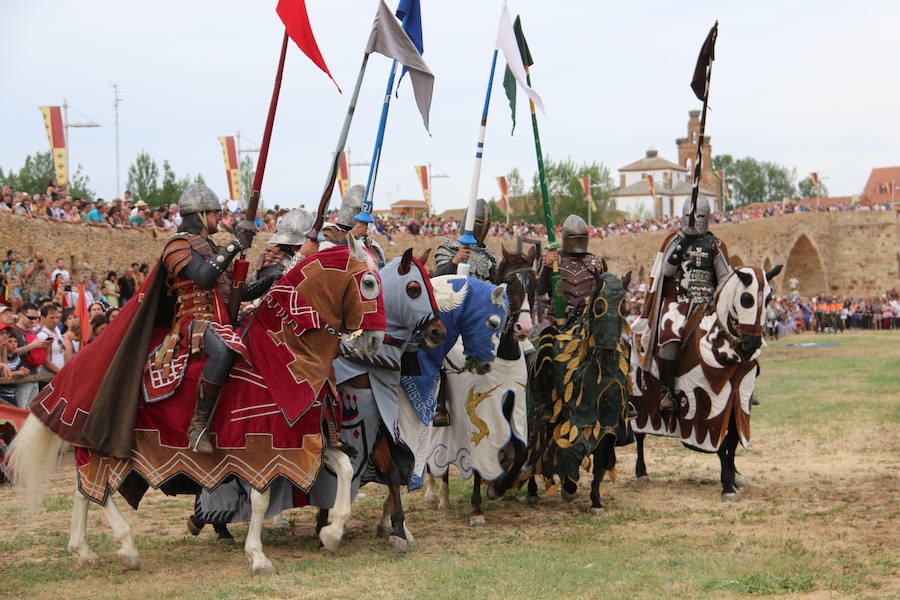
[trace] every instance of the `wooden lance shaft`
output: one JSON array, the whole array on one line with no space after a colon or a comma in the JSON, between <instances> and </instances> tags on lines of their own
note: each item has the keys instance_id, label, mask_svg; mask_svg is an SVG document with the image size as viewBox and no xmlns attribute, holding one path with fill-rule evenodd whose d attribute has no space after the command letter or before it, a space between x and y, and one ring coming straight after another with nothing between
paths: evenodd
<instances>
[{"instance_id":1,"label":"wooden lance shaft","mask_svg":"<svg viewBox=\"0 0 900 600\"><path fill-rule=\"evenodd\" d=\"M245 220L253 222L256 218L266 163L280 90L289 36L285 30L268 114L257 163L256 170L245 214ZM229 319L232 324L236 324L249 268L245 250L241 251L240 255L233 263L232 287L229 302Z\"/></svg>"}]
</instances>

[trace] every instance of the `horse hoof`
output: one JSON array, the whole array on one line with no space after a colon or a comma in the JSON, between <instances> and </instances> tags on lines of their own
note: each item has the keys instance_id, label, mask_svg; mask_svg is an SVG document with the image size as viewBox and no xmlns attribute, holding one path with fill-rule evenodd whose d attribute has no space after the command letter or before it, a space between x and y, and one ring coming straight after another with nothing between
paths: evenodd
<instances>
[{"instance_id":1,"label":"horse hoof","mask_svg":"<svg viewBox=\"0 0 900 600\"><path fill-rule=\"evenodd\" d=\"M388 544L390 548L398 552L403 553L407 553L410 549L408 540L398 537L400 536L390 535L388 538Z\"/></svg>"},{"instance_id":2,"label":"horse hoof","mask_svg":"<svg viewBox=\"0 0 900 600\"><path fill-rule=\"evenodd\" d=\"M438 502L437 509L439 511L440 511L444 512L449 510L449 501L444 499L442 499Z\"/></svg>"},{"instance_id":3,"label":"horse hoof","mask_svg":"<svg viewBox=\"0 0 900 600\"><path fill-rule=\"evenodd\" d=\"M205 525L201 523L200 524L196 523L193 516L187 518L187 528L191 535L195 536L199 535Z\"/></svg>"},{"instance_id":4,"label":"horse hoof","mask_svg":"<svg viewBox=\"0 0 900 600\"><path fill-rule=\"evenodd\" d=\"M738 502L740 499L740 495L736 491L732 493L722 493L722 500L728 502Z\"/></svg>"},{"instance_id":5,"label":"horse hoof","mask_svg":"<svg viewBox=\"0 0 900 600\"><path fill-rule=\"evenodd\" d=\"M266 560L256 564L251 567L251 572L253 575L266 576L272 576L276 574L276 570L274 566L269 559L264 559Z\"/></svg>"},{"instance_id":6,"label":"horse hoof","mask_svg":"<svg viewBox=\"0 0 900 600\"><path fill-rule=\"evenodd\" d=\"M138 555L136 554L123 553L121 550L117 554L119 560L124 567L129 570L140 570L140 564Z\"/></svg>"},{"instance_id":7,"label":"horse hoof","mask_svg":"<svg viewBox=\"0 0 900 600\"><path fill-rule=\"evenodd\" d=\"M342 533L334 531L331 525L329 525L322 528L319 534L320 541L324 550L330 553L336 553L341 545Z\"/></svg>"},{"instance_id":8,"label":"horse hoof","mask_svg":"<svg viewBox=\"0 0 900 600\"><path fill-rule=\"evenodd\" d=\"M606 512L604 508L600 507L601 508L593 507L591 509L591 516L593 517L600 518L605 516Z\"/></svg>"},{"instance_id":9,"label":"horse hoof","mask_svg":"<svg viewBox=\"0 0 900 600\"><path fill-rule=\"evenodd\" d=\"M738 488L742 488L749 487L750 485L749 481L746 477L739 473L735 473L734 478L734 483Z\"/></svg>"},{"instance_id":10,"label":"horse hoof","mask_svg":"<svg viewBox=\"0 0 900 600\"><path fill-rule=\"evenodd\" d=\"M218 544L225 546L230 546L235 544L236 542L233 536L219 536L216 540Z\"/></svg>"},{"instance_id":11,"label":"horse hoof","mask_svg":"<svg viewBox=\"0 0 900 600\"><path fill-rule=\"evenodd\" d=\"M637 476L636 479L636 483L641 484L645 484L650 482L650 478L649 475L644 474L646 475Z\"/></svg>"},{"instance_id":12,"label":"horse hoof","mask_svg":"<svg viewBox=\"0 0 900 600\"><path fill-rule=\"evenodd\" d=\"M518 501L526 505L533 506L539 504L539 496L534 496L529 495L518 498Z\"/></svg>"},{"instance_id":13,"label":"horse hoof","mask_svg":"<svg viewBox=\"0 0 900 600\"><path fill-rule=\"evenodd\" d=\"M382 523L379 523L376 529L376 537L381 538L388 538L391 534L393 530L390 525L386 525Z\"/></svg>"},{"instance_id":14,"label":"horse hoof","mask_svg":"<svg viewBox=\"0 0 900 600\"><path fill-rule=\"evenodd\" d=\"M432 491L424 495L423 499L426 505L427 506L433 509L437 508L438 500L437 494Z\"/></svg>"},{"instance_id":15,"label":"horse hoof","mask_svg":"<svg viewBox=\"0 0 900 600\"><path fill-rule=\"evenodd\" d=\"M77 565L81 567L94 567L100 565L100 561L98 556L92 552L86 553L78 553L77 550L70 548L70 552L77 555L76 560Z\"/></svg>"},{"instance_id":16,"label":"horse hoof","mask_svg":"<svg viewBox=\"0 0 900 600\"><path fill-rule=\"evenodd\" d=\"M488 487L487 491L487 495L490 500L496 500L500 499L503 495L503 493L498 493L493 482Z\"/></svg>"},{"instance_id":17,"label":"horse hoof","mask_svg":"<svg viewBox=\"0 0 900 600\"><path fill-rule=\"evenodd\" d=\"M486 524L485 516L481 515L471 515L469 518L469 527L484 527Z\"/></svg>"},{"instance_id":18,"label":"horse hoof","mask_svg":"<svg viewBox=\"0 0 900 600\"><path fill-rule=\"evenodd\" d=\"M560 488L560 495L563 501L567 502L571 502L576 498L577 492L568 493L565 489Z\"/></svg>"}]
</instances>

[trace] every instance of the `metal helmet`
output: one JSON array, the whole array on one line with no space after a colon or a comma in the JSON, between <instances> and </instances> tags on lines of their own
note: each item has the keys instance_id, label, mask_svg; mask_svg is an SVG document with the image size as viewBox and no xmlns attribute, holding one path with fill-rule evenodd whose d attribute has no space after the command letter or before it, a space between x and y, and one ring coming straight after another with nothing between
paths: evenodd
<instances>
[{"instance_id":1,"label":"metal helmet","mask_svg":"<svg viewBox=\"0 0 900 600\"><path fill-rule=\"evenodd\" d=\"M354 185L348 191L342 199L341 205L335 223L343 229L348 230L352 228L357 222L355 218L361 210L363 198L365 194L365 187L361 185Z\"/></svg>"},{"instance_id":2,"label":"metal helmet","mask_svg":"<svg viewBox=\"0 0 900 600\"><path fill-rule=\"evenodd\" d=\"M314 221L314 216L310 213L302 209L295 209L286 213L282 218L277 231L269 240L269 244L280 244L296 246L300 246L308 239L306 234L312 226Z\"/></svg>"},{"instance_id":3,"label":"metal helmet","mask_svg":"<svg viewBox=\"0 0 900 600\"><path fill-rule=\"evenodd\" d=\"M491 208L487 201L483 199L478 199L475 208L475 216L473 228L473 235L480 244L483 244L490 227L491 217ZM462 225L464 226L467 218L468 208L463 216Z\"/></svg>"},{"instance_id":4,"label":"metal helmet","mask_svg":"<svg viewBox=\"0 0 900 600\"><path fill-rule=\"evenodd\" d=\"M185 189L178 202L179 212L183 217L194 213L202 213L210 211L218 211L222 210L222 206L218 198L213 190L203 184L192 184Z\"/></svg>"},{"instance_id":5,"label":"metal helmet","mask_svg":"<svg viewBox=\"0 0 900 600\"><path fill-rule=\"evenodd\" d=\"M588 252L588 226L584 219L577 215L572 214L567 217L564 222L562 228L562 251L569 253L582 254Z\"/></svg>"},{"instance_id":6,"label":"metal helmet","mask_svg":"<svg viewBox=\"0 0 900 600\"><path fill-rule=\"evenodd\" d=\"M684 203L682 211L682 225L681 230L685 235L692 236L704 234L708 232L710 213L710 207L708 199L702 195L698 195L695 214L694 227L690 227L690 217L691 199L687 198Z\"/></svg>"}]
</instances>

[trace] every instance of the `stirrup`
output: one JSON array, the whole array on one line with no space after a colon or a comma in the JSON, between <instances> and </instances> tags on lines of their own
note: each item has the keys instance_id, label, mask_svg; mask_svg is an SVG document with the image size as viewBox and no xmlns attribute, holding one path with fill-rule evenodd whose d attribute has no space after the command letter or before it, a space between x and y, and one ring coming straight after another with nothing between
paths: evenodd
<instances>
[{"instance_id":1,"label":"stirrup","mask_svg":"<svg viewBox=\"0 0 900 600\"><path fill-rule=\"evenodd\" d=\"M667 391L666 392L661 399L659 407L661 412L665 412L674 411L677 406L672 394Z\"/></svg>"},{"instance_id":2,"label":"stirrup","mask_svg":"<svg viewBox=\"0 0 900 600\"><path fill-rule=\"evenodd\" d=\"M207 434L208 430L206 427L198 431L194 430L188 432L188 440L190 449L194 452L204 454L210 454L214 452L214 449Z\"/></svg>"},{"instance_id":3,"label":"stirrup","mask_svg":"<svg viewBox=\"0 0 900 600\"><path fill-rule=\"evenodd\" d=\"M432 426L435 427L449 427L451 423L450 418L449 412L445 410L436 409L433 419Z\"/></svg>"}]
</instances>

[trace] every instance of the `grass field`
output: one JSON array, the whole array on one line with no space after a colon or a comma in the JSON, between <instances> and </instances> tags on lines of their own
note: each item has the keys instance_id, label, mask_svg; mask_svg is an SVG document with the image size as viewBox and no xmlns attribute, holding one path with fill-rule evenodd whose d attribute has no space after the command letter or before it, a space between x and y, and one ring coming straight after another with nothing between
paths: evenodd
<instances>
[{"instance_id":1,"label":"grass field","mask_svg":"<svg viewBox=\"0 0 900 600\"><path fill-rule=\"evenodd\" d=\"M103 561L99 567L79 568L66 552L72 473L67 464L39 514L25 513L9 486L0 487L0 518L5 534L0 541L0 598L217 598L427 598L732 598L750 595L813 598L899 598L900 592L900 494L897 471L900 460L900 334L884 333L792 337L786 342L829 341L836 346L801 348L772 345L765 351L757 394L763 403L754 409L752 448L738 450L737 467L752 483L737 504L720 501L718 458L688 451L670 439L647 438L648 483L637 484L633 476L634 446L620 449L617 482L604 484L605 518L591 518L583 478L579 498L571 505L549 496L534 508L510 499L487 503L487 527L474 529L467 526L469 484L454 482L451 511L442 515L426 507L420 492L405 496L410 528L418 540L418 553L397 555L373 535L384 493L380 487L366 486L368 497L357 502L342 549L335 557L318 553L311 508L292 512L290 530L265 532L266 550L280 572L266 579L250 577L241 546L219 546L210 530L193 539L183 526L193 501L149 492L139 513L123 509L133 525L142 560L142 571L125 571L114 559L115 543L99 509L91 508L88 539ZM245 526L232 529L242 543Z\"/></svg>"}]
</instances>

